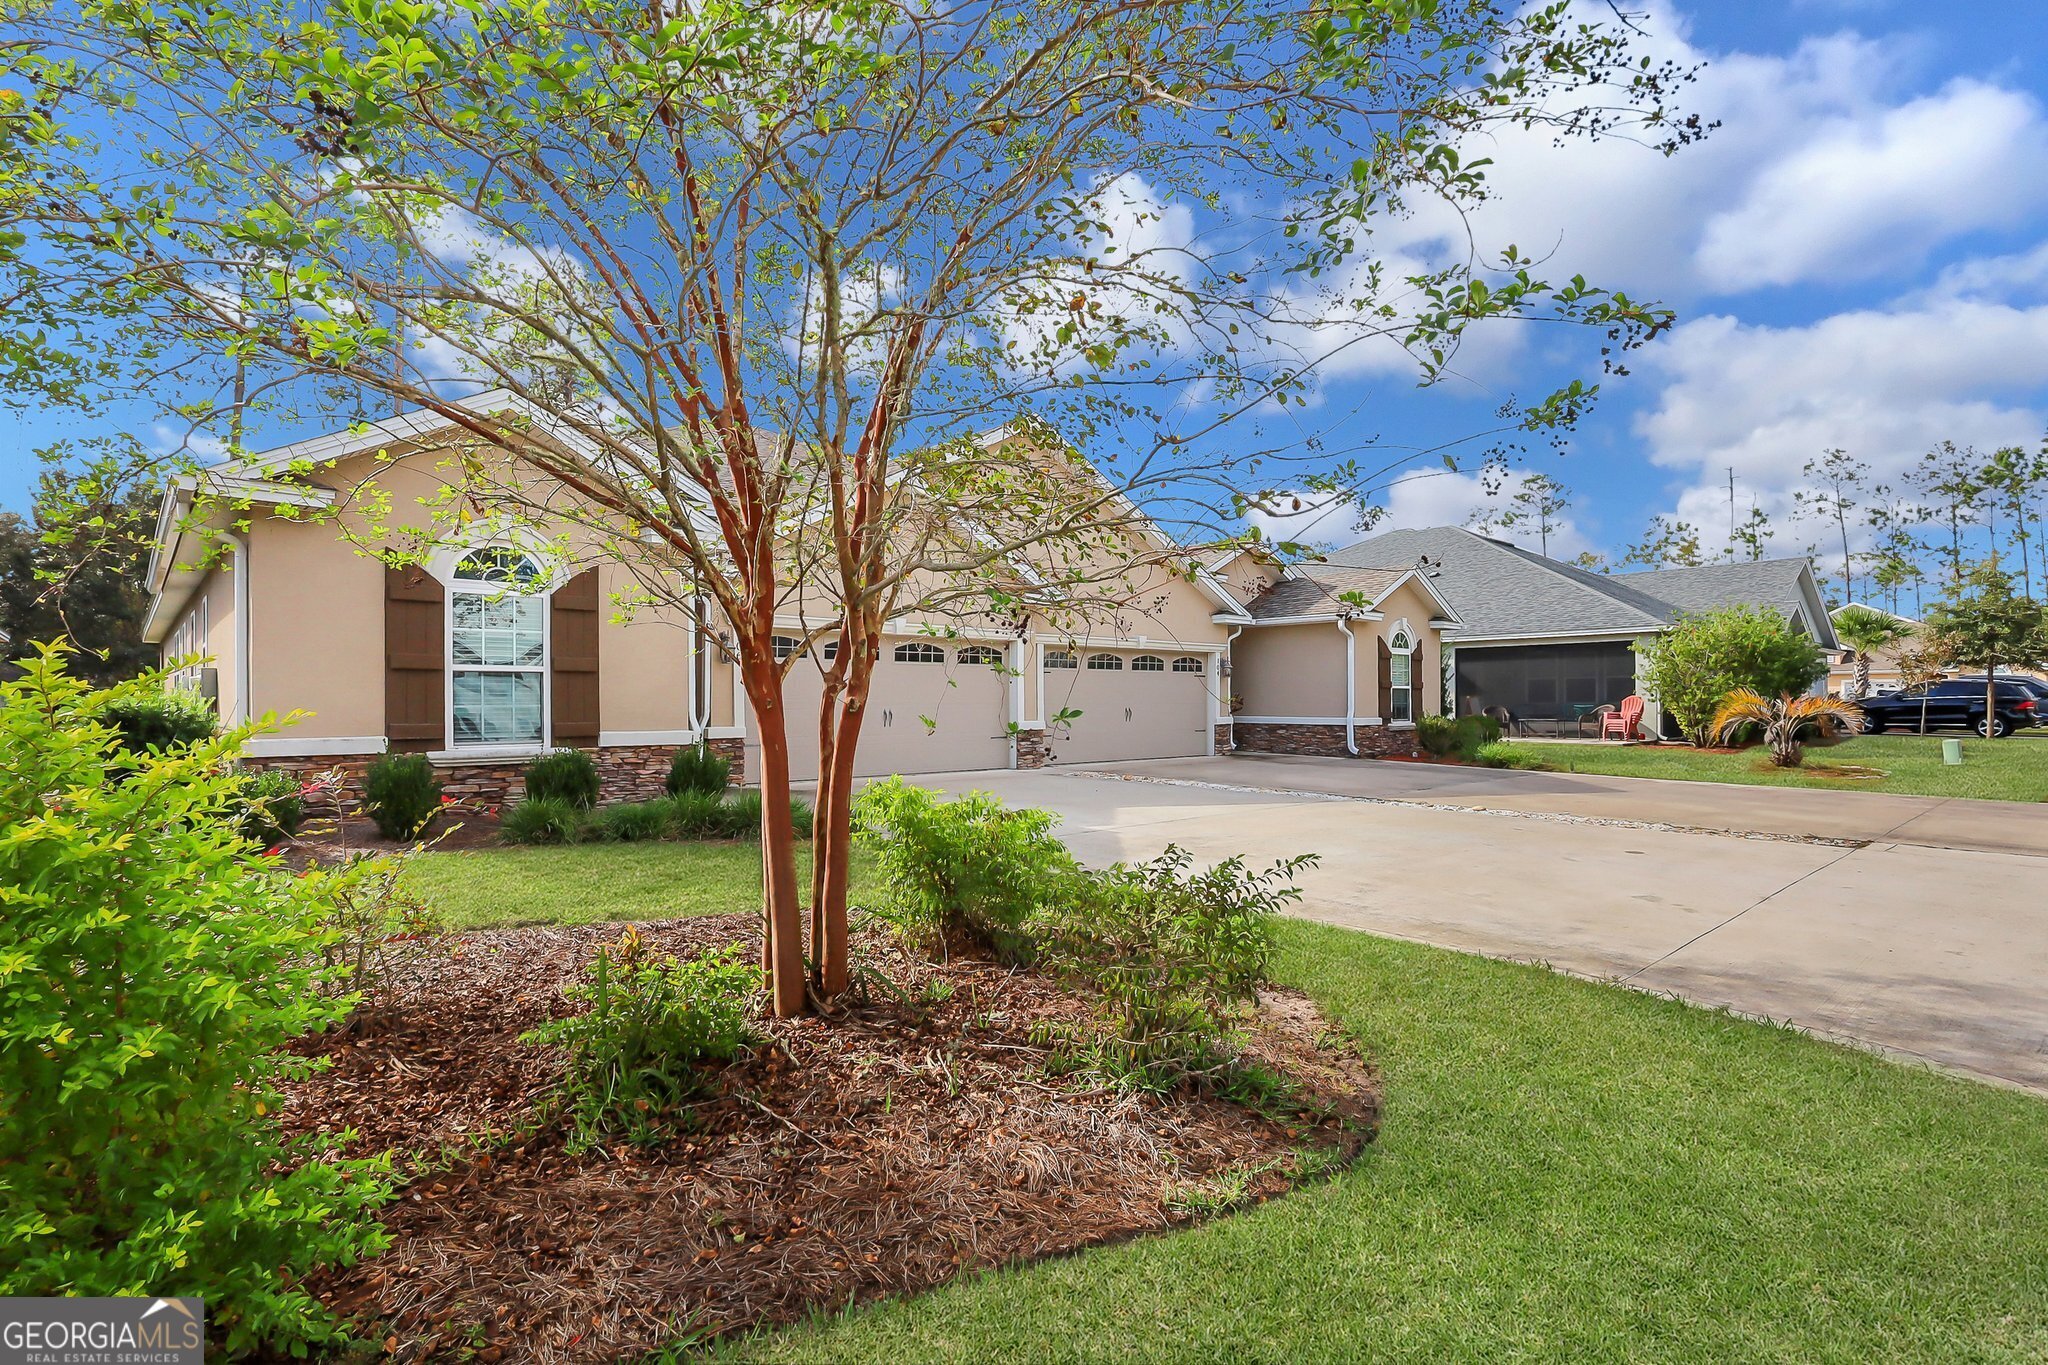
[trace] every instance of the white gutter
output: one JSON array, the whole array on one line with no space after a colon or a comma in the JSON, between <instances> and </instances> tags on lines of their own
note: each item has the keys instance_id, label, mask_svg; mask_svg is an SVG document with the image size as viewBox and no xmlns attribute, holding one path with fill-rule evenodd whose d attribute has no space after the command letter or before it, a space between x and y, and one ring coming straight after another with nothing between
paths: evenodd
<instances>
[{"instance_id":1,"label":"white gutter","mask_svg":"<svg viewBox=\"0 0 2048 1365\"><path fill-rule=\"evenodd\" d=\"M1346 640L1345 675L1345 745L1348 753L1356 758L1359 754L1355 738L1356 715L1355 700L1355 672L1356 656L1355 639L1346 620L1339 617L1335 623Z\"/></svg>"}]
</instances>

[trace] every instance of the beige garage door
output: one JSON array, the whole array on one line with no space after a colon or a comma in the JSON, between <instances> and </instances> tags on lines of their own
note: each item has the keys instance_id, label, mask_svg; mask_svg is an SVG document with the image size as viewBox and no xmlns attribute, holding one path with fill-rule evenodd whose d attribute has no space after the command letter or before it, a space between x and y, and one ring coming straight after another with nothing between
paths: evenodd
<instances>
[{"instance_id":1,"label":"beige garage door","mask_svg":"<svg viewBox=\"0 0 2048 1365\"><path fill-rule=\"evenodd\" d=\"M1081 713L1071 724L1048 735L1055 763L1079 763L1206 755L1211 747L1211 657L1166 651L1079 649L1046 653L1045 702L1049 715L1067 707Z\"/></svg>"},{"instance_id":2,"label":"beige garage door","mask_svg":"<svg viewBox=\"0 0 2048 1365\"><path fill-rule=\"evenodd\" d=\"M873 776L1002 768L1010 765L1008 682L994 665L1005 659L1001 647L936 640L892 638L884 643L856 753L856 775ZM799 661L785 685L793 781L815 780L818 762L817 721L822 676L814 661Z\"/></svg>"}]
</instances>

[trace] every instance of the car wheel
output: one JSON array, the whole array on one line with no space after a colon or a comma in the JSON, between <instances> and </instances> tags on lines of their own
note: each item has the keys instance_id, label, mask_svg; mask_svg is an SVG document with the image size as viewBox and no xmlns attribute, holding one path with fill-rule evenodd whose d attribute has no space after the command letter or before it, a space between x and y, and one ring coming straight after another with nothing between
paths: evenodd
<instances>
[{"instance_id":1,"label":"car wheel","mask_svg":"<svg viewBox=\"0 0 2048 1365\"><path fill-rule=\"evenodd\" d=\"M2009 732L2009 726L2004 718L1994 715L1987 720L1979 719L1973 727L1977 733L1987 738L2001 738Z\"/></svg>"},{"instance_id":2,"label":"car wheel","mask_svg":"<svg viewBox=\"0 0 2048 1365\"><path fill-rule=\"evenodd\" d=\"M1865 719L1864 732L1868 734L1883 734L1887 727L1886 718L1881 714L1865 713Z\"/></svg>"}]
</instances>

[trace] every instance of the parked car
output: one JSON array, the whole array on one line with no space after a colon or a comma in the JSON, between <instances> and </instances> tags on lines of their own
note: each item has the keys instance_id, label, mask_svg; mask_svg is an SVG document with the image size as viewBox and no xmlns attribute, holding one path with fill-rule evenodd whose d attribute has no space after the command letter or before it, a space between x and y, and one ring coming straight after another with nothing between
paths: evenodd
<instances>
[{"instance_id":1,"label":"parked car","mask_svg":"<svg viewBox=\"0 0 2048 1365\"><path fill-rule=\"evenodd\" d=\"M2032 675L2000 672L1996 676L2000 684L2013 684L2024 688L2036 699L2037 711L2048 705L2048 682ZM1972 683L1981 694L1986 680L1984 675L1969 675L1965 674L1950 680ZM2048 724L2047 718L2036 724Z\"/></svg>"},{"instance_id":2,"label":"parked car","mask_svg":"<svg viewBox=\"0 0 2048 1365\"><path fill-rule=\"evenodd\" d=\"M2048 708L2038 701L2030 687L2020 682L2001 680L1996 684L1997 707L1986 725L1986 685L1981 677L1977 680L1951 679L1930 686L1867 699L1861 703L1868 733L1882 733L1888 729L1916 730L1922 725L1923 708L1928 730L1966 728L1992 738L2048 721Z\"/></svg>"}]
</instances>

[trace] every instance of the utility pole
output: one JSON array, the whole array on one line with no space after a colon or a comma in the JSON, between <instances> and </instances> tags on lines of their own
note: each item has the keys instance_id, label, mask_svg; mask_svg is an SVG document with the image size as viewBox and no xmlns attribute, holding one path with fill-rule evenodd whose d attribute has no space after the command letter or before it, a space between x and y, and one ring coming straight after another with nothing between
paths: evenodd
<instances>
[{"instance_id":1,"label":"utility pole","mask_svg":"<svg viewBox=\"0 0 2048 1365\"><path fill-rule=\"evenodd\" d=\"M1736 518L1735 481L1733 466L1727 467L1728 487L1729 543L1732 549L1735 541L1737 524Z\"/></svg>"}]
</instances>

